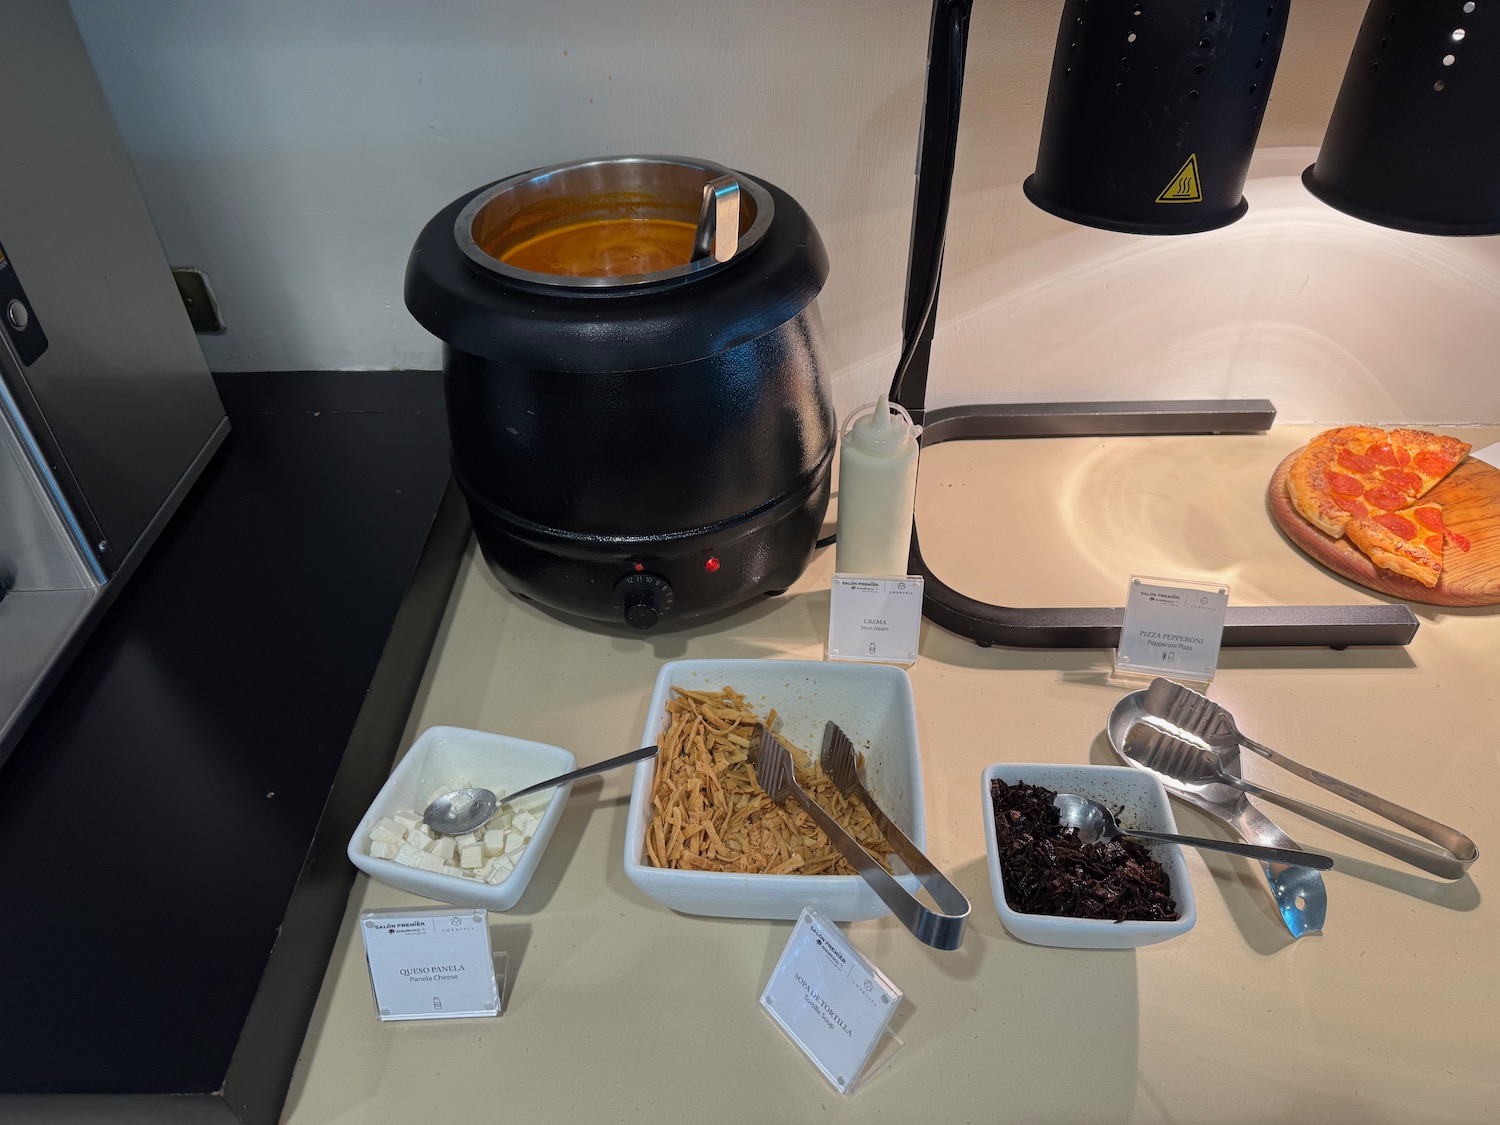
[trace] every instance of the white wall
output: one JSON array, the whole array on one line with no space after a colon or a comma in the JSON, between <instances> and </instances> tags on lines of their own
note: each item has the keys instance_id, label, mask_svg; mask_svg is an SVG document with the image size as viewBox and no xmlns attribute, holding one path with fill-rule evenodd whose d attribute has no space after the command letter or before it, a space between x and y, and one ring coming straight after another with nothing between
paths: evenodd
<instances>
[{"instance_id":1,"label":"white wall","mask_svg":"<svg viewBox=\"0 0 1500 1125\"><path fill-rule=\"evenodd\" d=\"M483 2L479 0L71 0L171 262L208 270L230 331L201 339L215 370L437 367L440 348L405 312L400 293L406 257L419 227L447 202L490 180L551 161L608 153L665 152L708 157L779 184L810 210L829 247L834 272L821 299L839 412L872 398L888 382L897 349L929 11L923 2L852 0ZM1301 0L1296 5L1250 184L1251 215L1227 231L1185 238L1143 239L1074 227L1032 208L1019 189L1032 167L1061 0L979 0L974 15L960 155L929 404L1182 396L1271 397L1284 421L1500 422L1500 239L1438 240L1369 228L1312 202L1294 178L1313 157L1364 8L1363 0Z\"/></svg>"}]
</instances>

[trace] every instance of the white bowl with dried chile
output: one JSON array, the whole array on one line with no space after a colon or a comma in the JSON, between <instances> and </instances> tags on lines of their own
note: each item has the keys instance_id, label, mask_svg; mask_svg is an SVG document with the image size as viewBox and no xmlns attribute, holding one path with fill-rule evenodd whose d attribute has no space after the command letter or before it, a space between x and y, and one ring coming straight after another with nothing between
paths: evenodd
<instances>
[{"instance_id":1,"label":"white bowl with dried chile","mask_svg":"<svg viewBox=\"0 0 1500 1125\"><path fill-rule=\"evenodd\" d=\"M1075 793L1106 805L1123 827L1177 833L1167 792L1155 778L1131 767L1007 763L988 766L981 777L990 882L996 910L1005 928L1016 938L1034 944L1075 948L1135 948L1167 940L1193 928L1197 912L1182 850L1178 845L1126 838L1081 845L1072 830L1060 827L1052 799L1057 792Z\"/></svg>"}]
</instances>

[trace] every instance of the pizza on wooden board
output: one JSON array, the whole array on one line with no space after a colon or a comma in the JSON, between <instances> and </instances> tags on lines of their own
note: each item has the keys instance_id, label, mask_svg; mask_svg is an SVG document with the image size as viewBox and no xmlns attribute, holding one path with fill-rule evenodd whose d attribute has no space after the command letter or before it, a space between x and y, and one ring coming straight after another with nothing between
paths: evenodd
<instances>
[{"instance_id":1,"label":"pizza on wooden board","mask_svg":"<svg viewBox=\"0 0 1500 1125\"><path fill-rule=\"evenodd\" d=\"M1445 529L1439 504L1415 503L1455 469L1472 447L1459 439L1412 429L1385 430L1369 426L1349 426L1326 431L1313 439L1288 470L1287 489L1294 508L1310 522L1334 538L1345 537L1376 565L1434 588L1440 579L1445 538L1461 550L1469 550L1469 541Z\"/></svg>"}]
</instances>

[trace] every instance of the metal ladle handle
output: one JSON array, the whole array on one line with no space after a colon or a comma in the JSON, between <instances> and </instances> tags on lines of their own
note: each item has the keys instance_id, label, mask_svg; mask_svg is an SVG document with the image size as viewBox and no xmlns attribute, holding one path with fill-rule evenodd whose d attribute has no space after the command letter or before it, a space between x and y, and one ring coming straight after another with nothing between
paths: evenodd
<instances>
[{"instance_id":1,"label":"metal ladle handle","mask_svg":"<svg viewBox=\"0 0 1500 1125\"><path fill-rule=\"evenodd\" d=\"M1137 829L1120 829L1120 833L1125 836L1155 840L1251 858L1266 862L1305 867L1320 870L1330 870L1334 865L1334 861L1326 855L1294 849L1285 849Z\"/></svg>"},{"instance_id":2,"label":"metal ladle handle","mask_svg":"<svg viewBox=\"0 0 1500 1125\"><path fill-rule=\"evenodd\" d=\"M733 174L714 178L704 185L699 217L696 228L691 260L696 261L712 254L715 260L722 263L731 259L737 250L740 221L739 184Z\"/></svg>"},{"instance_id":3,"label":"metal ladle handle","mask_svg":"<svg viewBox=\"0 0 1500 1125\"><path fill-rule=\"evenodd\" d=\"M654 756L660 751L657 745L650 745L555 777L506 795L498 800L500 805L508 804L519 798L541 790L584 778Z\"/></svg>"}]
</instances>

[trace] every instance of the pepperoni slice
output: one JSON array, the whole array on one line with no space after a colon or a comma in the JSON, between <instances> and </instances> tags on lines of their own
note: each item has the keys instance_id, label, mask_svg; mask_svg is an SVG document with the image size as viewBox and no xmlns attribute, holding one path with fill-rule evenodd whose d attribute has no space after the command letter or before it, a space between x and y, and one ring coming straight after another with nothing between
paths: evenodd
<instances>
[{"instance_id":1,"label":"pepperoni slice","mask_svg":"<svg viewBox=\"0 0 1500 1125\"><path fill-rule=\"evenodd\" d=\"M1329 470L1325 476L1330 490L1337 497L1357 498L1364 494L1364 488L1360 481L1350 476Z\"/></svg>"},{"instance_id":2,"label":"pepperoni slice","mask_svg":"<svg viewBox=\"0 0 1500 1125\"><path fill-rule=\"evenodd\" d=\"M1415 538L1418 530L1415 523L1403 516L1393 513L1380 513L1373 516L1374 521L1384 528L1403 540L1409 541Z\"/></svg>"},{"instance_id":3,"label":"pepperoni slice","mask_svg":"<svg viewBox=\"0 0 1500 1125\"><path fill-rule=\"evenodd\" d=\"M1412 513L1417 522L1429 530L1443 534L1446 530L1442 517L1440 509L1433 505L1417 507Z\"/></svg>"},{"instance_id":4,"label":"pepperoni slice","mask_svg":"<svg viewBox=\"0 0 1500 1125\"><path fill-rule=\"evenodd\" d=\"M1356 498L1339 497L1335 494L1332 498L1338 507L1357 516L1364 516L1369 514L1368 509L1364 503Z\"/></svg>"},{"instance_id":5,"label":"pepperoni slice","mask_svg":"<svg viewBox=\"0 0 1500 1125\"><path fill-rule=\"evenodd\" d=\"M1361 455L1346 447L1339 449L1336 459L1339 465L1353 473L1360 474L1372 472L1376 467L1376 463L1367 456Z\"/></svg>"},{"instance_id":6,"label":"pepperoni slice","mask_svg":"<svg viewBox=\"0 0 1500 1125\"><path fill-rule=\"evenodd\" d=\"M1381 477L1387 482L1404 491L1410 496L1414 496L1422 488L1423 480L1418 474L1392 468L1381 470Z\"/></svg>"},{"instance_id":7,"label":"pepperoni slice","mask_svg":"<svg viewBox=\"0 0 1500 1125\"><path fill-rule=\"evenodd\" d=\"M1429 530L1447 536L1461 551L1468 552L1473 544L1468 538L1447 528L1443 520L1440 508L1435 505L1427 505L1415 509L1412 513L1417 522Z\"/></svg>"},{"instance_id":8,"label":"pepperoni slice","mask_svg":"<svg viewBox=\"0 0 1500 1125\"><path fill-rule=\"evenodd\" d=\"M1442 554L1443 538L1441 535L1433 535L1426 538L1423 542L1423 546L1435 556L1440 558Z\"/></svg>"},{"instance_id":9,"label":"pepperoni slice","mask_svg":"<svg viewBox=\"0 0 1500 1125\"><path fill-rule=\"evenodd\" d=\"M1420 471L1432 477L1442 477L1452 470L1456 463L1454 459L1443 453L1432 450L1424 450L1417 453L1413 458L1413 462Z\"/></svg>"},{"instance_id":10,"label":"pepperoni slice","mask_svg":"<svg viewBox=\"0 0 1500 1125\"><path fill-rule=\"evenodd\" d=\"M1408 494L1397 488L1387 483L1381 483L1367 490L1364 497L1372 506L1389 511L1395 510L1405 506L1409 498Z\"/></svg>"},{"instance_id":11,"label":"pepperoni slice","mask_svg":"<svg viewBox=\"0 0 1500 1125\"><path fill-rule=\"evenodd\" d=\"M1396 446L1394 449L1398 466L1404 469L1412 461L1412 456L1409 450L1404 446Z\"/></svg>"},{"instance_id":12,"label":"pepperoni slice","mask_svg":"<svg viewBox=\"0 0 1500 1125\"><path fill-rule=\"evenodd\" d=\"M1389 442L1383 441L1370 446L1365 455L1374 465L1395 467L1399 464L1397 456Z\"/></svg>"}]
</instances>

